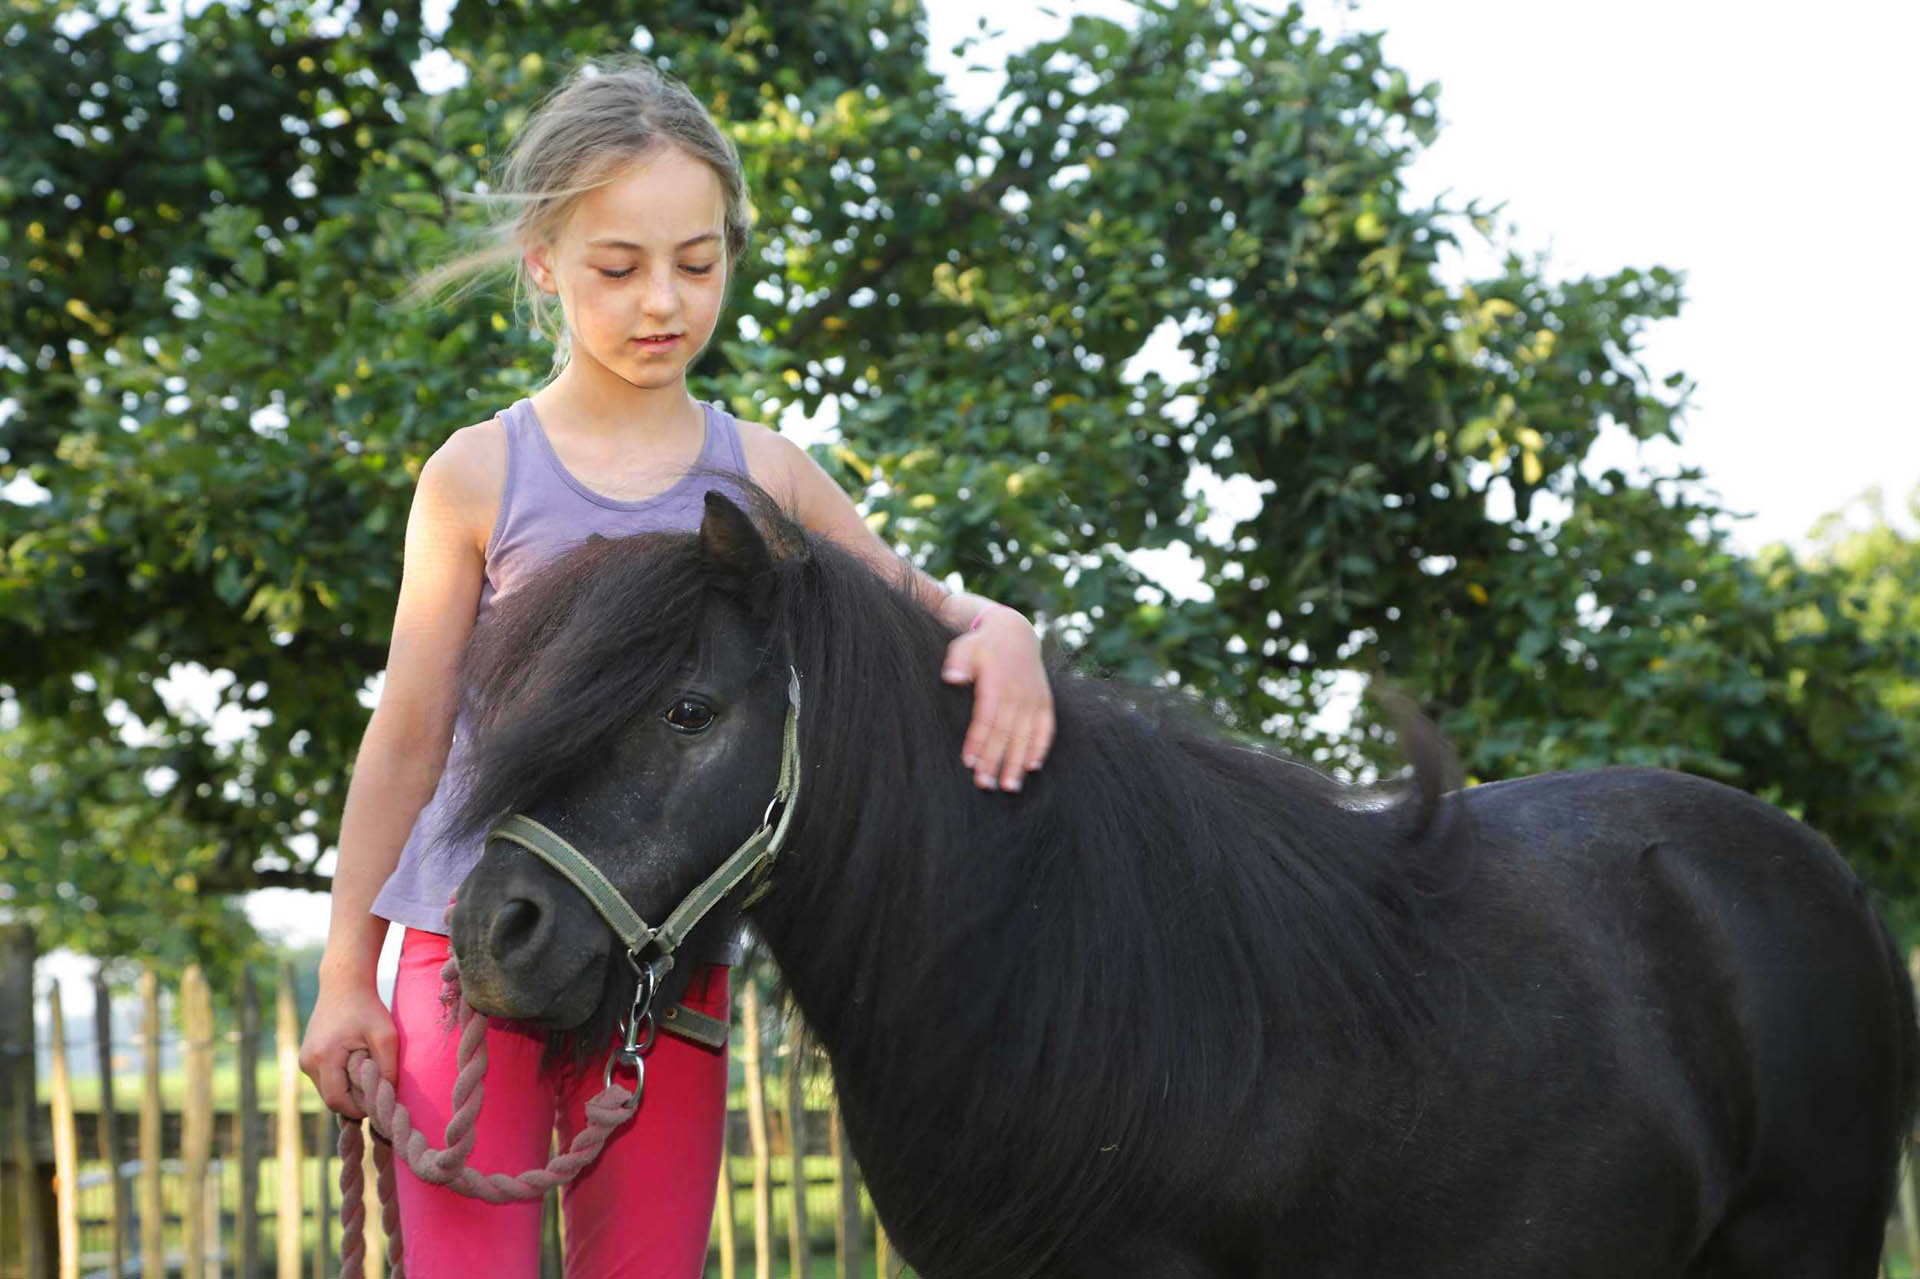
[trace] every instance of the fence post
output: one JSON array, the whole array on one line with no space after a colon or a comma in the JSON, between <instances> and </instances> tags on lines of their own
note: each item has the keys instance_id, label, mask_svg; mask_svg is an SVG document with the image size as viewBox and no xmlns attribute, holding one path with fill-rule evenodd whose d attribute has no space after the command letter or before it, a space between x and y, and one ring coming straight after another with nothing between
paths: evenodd
<instances>
[{"instance_id":1,"label":"fence post","mask_svg":"<svg viewBox=\"0 0 1920 1279\"><path fill-rule=\"evenodd\" d=\"M723 1114L721 1152L716 1200L716 1211L721 1279L737 1279L737 1252L732 1178L730 1173L731 1155L731 1112L729 1107Z\"/></svg>"},{"instance_id":2,"label":"fence post","mask_svg":"<svg viewBox=\"0 0 1920 1279\"><path fill-rule=\"evenodd\" d=\"M162 1113L160 1087L160 1016L157 977L150 968L141 972L139 987L142 1009L143 1086L139 1119L140 1179L140 1237L142 1274L145 1279L166 1279L163 1234L164 1212L161 1185L162 1136Z\"/></svg>"},{"instance_id":3,"label":"fence post","mask_svg":"<svg viewBox=\"0 0 1920 1279\"><path fill-rule=\"evenodd\" d=\"M830 1109L830 1146L834 1162L838 1209L836 1220L837 1279L863 1279L861 1221L858 1183L836 1093Z\"/></svg>"},{"instance_id":4,"label":"fence post","mask_svg":"<svg viewBox=\"0 0 1920 1279\"><path fill-rule=\"evenodd\" d=\"M101 1159L107 1166L110 1178L111 1196L109 1231L111 1243L112 1273L117 1279L125 1274L127 1224L131 1215L131 1205L126 1182L121 1172L123 1153L113 1089L114 1068L112 1010L111 998L103 963L94 970L96 1053L100 1091L98 1140Z\"/></svg>"},{"instance_id":5,"label":"fence post","mask_svg":"<svg viewBox=\"0 0 1920 1279\"><path fill-rule=\"evenodd\" d=\"M365 1243L364 1273L367 1279L384 1279L387 1238L384 1229L384 1221L378 1194L378 1172L374 1161L377 1138L370 1121L363 1120L362 1164L363 1174L362 1196ZM346 1206L343 1202L341 1211L344 1218Z\"/></svg>"},{"instance_id":6,"label":"fence post","mask_svg":"<svg viewBox=\"0 0 1920 1279\"><path fill-rule=\"evenodd\" d=\"M205 1223L206 1237L212 1245L202 1269L203 1279L221 1279L221 1184L224 1176L221 1160L215 1157L210 1159L209 1178L211 1190L205 1197Z\"/></svg>"},{"instance_id":7,"label":"fence post","mask_svg":"<svg viewBox=\"0 0 1920 1279\"><path fill-rule=\"evenodd\" d=\"M316 1175L313 1182L314 1206L313 1215L317 1224L312 1254L312 1279L327 1279L337 1265L337 1251L333 1246L332 1196L335 1188L332 1164L338 1141L339 1124L331 1113L323 1109L313 1115L312 1141L315 1152Z\"/></svg>"},{"instance_id":8,"label":"fence post","mask_svg":"<svg viewBox=\"0 0 1920 1279\"><path fill-rule=\"evenodd\" d=\"M46 1200L47 1183L36 1152L37 1106L34 1020L32 1006L37 937L30 924L0 924L0 1104L0 1113L6 1117L7 1140L0 1154L0 1194L6 1205L0 1212L0 1227L10 1223L18 1231L17 1273L37 1279L46 1274L55 1250L52 1207Z\"/></svg>"},{"instance_id":9,"label":"fence post","mask_svg":"<svg viewBox=\"0 0 1920 1279\"><path fill-rule=\"evenodd\" d=\"M188 1279L201 1279L210 1242L206 1235L206 1186L211 1147L212 1012L209 987L200 965L190 964L183 975L181 989L184 1044L184 1084L181 1148L184 1181L182 1215L184 1254L183 1272Z\"/></svg>"},{"instance_id":10,"label":"fence post","mask_svg":"<svg viewBox=\"0 0 1920 1279\"><path fill-rule=\"evenodd\" d=\"M298 1021L293 992L293 979L290 962L282 961L277 995L276 1048L279 1079L277 1160L280 1188L276 1226L278 1279L301 1279L301 1241L302 1219L300 1179L303 1149L299 1110Z\"/></svg>"},{"instance_id":11,"label":"fence post","mask_svg":"<svg viewBox=\"0 0 1920 1279\"><path fill-rule=\"evenodd\" d=\"M1899 1163L1899 1181L1898 1196L1899 1214L1908 1250L1910 1272L1920 1265L1920 1193L1916 1192L1915 1155L1920 1152L1915 1143L1915 1133L1906 1133L1902 1142L1902 1156ZM1916 987L1920 987L1920 947L1914 947L1908 953L1908 971L1910 980Z\"/></svg>"},{"instance_id":12,"label":"fence post","mask_svg":"<svg viewBox=\"0 0 1920 1279\"><path fill-rule=\"evenodd\" d=\"M797 1279L802 1279L810 1273L811 1253L806 1206L805 1143L806 1115L804 1105L804 1055L800 1038L794 1031L797 1021L797 1011L787 1019L787 1069L785 1077L785 1103L790 1150L790 1179L789 1242L790 1274Z\"/></svg>"},{"instance_id":13,"label":"fence post","mask_svg":"<svg viewBox=\"0 0 1920 1279\"><path fill-rule=\"evenodd\" d=\"M250 970L242 970L239 997L237 1055L238 1107L236 1140L238 1164L238 1255L235 1273L242 1279L256 1279L259 1253L259 1220L258 1216L259 1166L262 1153L257 1072L259 1053L259 1016L258 993Z\"/></svg>"},{"instance_id":14,"label":"fence post","mask_svg":"<svg viewBox=\"0 0 1920 1279\"><path fill-rule=\"evenodd\" d=\"M756 986L749 976L742 994L742 1037L744 1041L742 1059L746 1077L749 1133L753 1157L753 1189L756 1279L771 1279L771 1191L765 1089L761 1070L759 1000Z\"/></svg>"},{"instance_id":15,"label":"fence post","mask_svg":"<svg viewBox=\"0 0 1920 1279\"><path fill-rule=\"evenodd\" d=\"M60 985L56 979L50 991L51 1079L51 1114L55 1175L59 1279L79 1279L79 1247L77 1201L77 1138Z\"/></svg>"},{"instance_id":16,"label":"fence post","mask_svg":"<svg viewBox=\"0 0 1920 1279\"><path fill-rule=\"evenodd\" d=\"M542 1197L541 1252L539 1279L564 1279L564 1248L561 1230L562 1213L559 1188L549 1188ZM553 1132L549 1138L549 1159L559 1153L558 1132ZM370 1204L369 1216L378 1212L377 1204ZM369 1148L373 1139L369 1124Z\"/></svg>"}]
</instances>

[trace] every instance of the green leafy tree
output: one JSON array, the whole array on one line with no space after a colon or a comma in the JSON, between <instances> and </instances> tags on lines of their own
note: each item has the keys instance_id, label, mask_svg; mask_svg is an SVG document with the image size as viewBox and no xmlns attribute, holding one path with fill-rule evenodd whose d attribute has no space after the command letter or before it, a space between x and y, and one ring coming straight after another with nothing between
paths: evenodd
<instances>
[{"instance_id":1,"label":"green leafy tree","mask_svg":"<svg viewBox=\"0 0 1920 1279\"><path fill-rule=\"evenodd\" d=\"M1647 325L1678 312L1681 280L1660 267L1558 282L1515 256L1490 280L1447 283L1440 255L1485 215L1410 202L1399 174L1436 128L1436 94L1385 63L1375 36L1330 41L1299 18L1237 3L1143 3L1127 24L1081 15L1060 36L1013 57L999 102L978 116L959 111L929 67L922 12L903 0L791 4L631 3L593 9L468 0L431 36L412 9L365 5L337 32L288 0L208 8L162 42L138 38L122 15L69 35L86 6L25 6L9 26L0 134L23 141L0 182L0 298L14 412L0 427L0 481L28 476L47 497L0 507L0 677L19 711L0 761L8 801L0 868L73 937L73 893L107 903L100 875L143 893L152 929L203 899L262 886L322 887L368 686L384 662L406 507L420 464L446 434L539 385L552 360L496 290L413 310L393 304L412 274L463 249L473 217L462 202L531 108L577 58L638 45L688 82L734 133L748 165L758 226L729 303L736 324L695 372L703 391L760 420L832 409L839 440L819 451L890 539L932 569L1031 612L1093 668L1183 683L1239 725L1350 768L1390 759L1379 729L1322 741L1309 724L1340 670L1384 676L1416 694L1456 736L1478 776L1644 757L1729 778L1803 810L1901 888L1912 871L1868 817L1847 826L1849 787L1913 787L1913 741L1888 721L1914 670L1898 629L1854 608L1844 565L1734 556L1682 476L1589 476L1581 465L1604 430L1671 439L1687 387L1652 382L1635 355ZM227 741L163 695L167 673L184 665L226 673L219 697L253 728ZM1152 581L1134 555L1186 543L1208 587L1188 600ZM1211 522L1196 467L1260 492L1256 514ZM1135 373L1142 345L1166 321L1193 373ZM408 69L433 51L461 80L427 92Z\"/></svg>"}]
</instances>

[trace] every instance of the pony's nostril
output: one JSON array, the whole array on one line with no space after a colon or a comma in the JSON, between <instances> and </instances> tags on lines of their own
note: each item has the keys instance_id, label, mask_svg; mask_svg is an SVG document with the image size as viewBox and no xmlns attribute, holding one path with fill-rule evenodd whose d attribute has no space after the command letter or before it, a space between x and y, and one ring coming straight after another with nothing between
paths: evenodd
<instances>
[{"instance_id":1,"label":"pony's nostril","mask_svg":"<svg viewBox=\"0 0 1920 1279\"><path fill-rule=\"evenodd\" d=\"M513 898L500 905L494 913L489 932L489 947L496 959L503 959L530 942L541 919L541 911L532 901L522 898Z\"/></svg>"}]
</instances>

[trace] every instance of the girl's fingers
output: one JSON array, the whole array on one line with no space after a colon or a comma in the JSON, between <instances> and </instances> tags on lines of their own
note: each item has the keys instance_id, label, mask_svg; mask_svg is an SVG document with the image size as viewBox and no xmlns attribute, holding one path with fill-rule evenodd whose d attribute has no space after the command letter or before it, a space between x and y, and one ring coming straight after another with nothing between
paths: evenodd
<instances>
[{"instance_id":1,"label":"girl's fingers","mask_svg":"<svg viewBox=\"0 0 1920 1279\"><path fill-rule=\"evenodd\" d=\"M1019 722L1009 735L1000 776L1001 789L1018 792L1027 769L1025 761L1031 757L1031 748L1036 728L1030 715Z\"/></svg>"},{"instance_id":2,"label":"girl's fingers","mask_svg":"<svg viewBox=\"0 0 1920 1279\"><path fill-rule=\"evenodd\" d=\"M344 1060L338 1063L330 1063L324 1067L315 1081L319 1087L324 1105L330 1110L355 1122L365 1119L364 1112L352 1102Z\"/></svg>"},{"instance_id":3,"label":"girl's fingers","mask_svg":"<svg viewBox=\"0 0 1920 1279\"><path fill-rule=\"evenodd\" d=\"M983 749L976 755L975 774L976 785L986 789L999 789L998 780L1007 751L1008 733L1002 722L996 720L990 726Z\"/></svg>"},{"instance_id":4,"label":"girl's fingers","mask_svg":"<svg viewBox=\"0 0 1920 1279\"><path fill-rule=\"evenodd\" d=\"M1028 713L1018 700L995 697L989 704L990 716L983 747L976 757L976 784L985 789L1017 790L1019 773L1014 764L1023 757L1017 737Z\"/></svg>"},{"instance_id":5,"label":"girl's fingers","mask_svg":"<svg viewBox=\"0 0 1920 1279\"><path fill-rule=\"evenodd\" d=\"M1043 713L1038 730L1031 744L1026 765L1028 771L1037 770L1044 761L1052 743L1054 732L1054 718L1050 708Z\"/></svg>"},{"instance_id":6,"label":"girl's fingers","mask_svg":"<svg viewBox=\"0 0 1920 1279\"><path fill-rule=\"evenodd\" d=\"M967 765L974 769L976 782L982 789L1020 790L1026 773L1038 768L1050 746L1053 734L1053 718L1050 705L1043 703L1033 706L1008 709L995 702L989 709L987 718L976 714L975 726L982 734L980 748L968 752Z\"/></svg>"},{"instance_id":7,"label":"girl's fingers","mask_svg":"<svg viewBox=\"0 0 1920 1279\"><path fill-rule=\"evenodd\" d=\"M1053 704L1043 671L1026 671L1026 657L1014 658L1004 651L983 647L985 632L972 632L958 637L949 647L941 675L949 683L973 683L974 710L962 748L962 764L974 772L976 785L983 789L1019 791L1026 773L1039 767L1052 743L1054 730Z\"/></svg>"},{"instance_id":8,"label":"girl's fingers","mask_svg":"<svg viewBox=\"0 0 1920 1279\"><path fill-rule=\"evenodd\" d=\"M983 688L976 683L976 695L972 718L963 745L962 757L964 766L979 772L985 767L988 751L998 732L998 700L989 689Z\"/></svg>"}]
</instances>

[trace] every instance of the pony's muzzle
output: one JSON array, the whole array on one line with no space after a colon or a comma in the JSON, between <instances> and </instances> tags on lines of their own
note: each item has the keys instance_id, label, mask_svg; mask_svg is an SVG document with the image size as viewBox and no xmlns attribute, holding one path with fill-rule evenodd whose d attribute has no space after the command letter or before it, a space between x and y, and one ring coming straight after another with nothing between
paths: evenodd
<instances>
[{"instance_id":1,"label":"pony's muzzle","mask_svg":"<svg viewBox=\"0 0 1920 1279\"><path fill-rule=\"evenodd\" d=\"M511 967L517 955L539 948L547 918L539 905L528 898L520 897L507 900L494 910L487 932L487 948L492 958L503 967Z\"/></svg>"},{"instance_id":2,"label":"pony's muzzle","mask_svg":"<svg viewBox=\"0 0 1920 1279\"><path fill-rule=\"evenodd\" d=\"M534 1022L565 1028L586 1018L599 998L601 983L596 975L607 960L607 940L602 928L580 928L531 868L515 867L513 872L492 881L473 875L462 889L450 920L454 950L459 958L463 991L473 1008L491 1017Z\"/></svg>"}]
</instances>

